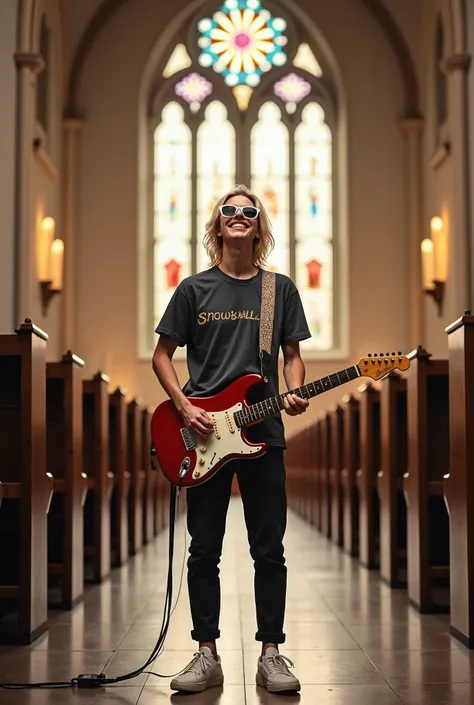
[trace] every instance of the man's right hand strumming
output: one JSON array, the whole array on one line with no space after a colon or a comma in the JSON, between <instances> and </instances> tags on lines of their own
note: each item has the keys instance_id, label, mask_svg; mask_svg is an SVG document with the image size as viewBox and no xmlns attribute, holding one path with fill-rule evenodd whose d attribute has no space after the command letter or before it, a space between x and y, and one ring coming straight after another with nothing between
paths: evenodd
<instances>
[{"instance_id":1,"label":"man's right hand strumming","mask_svg":"<svg viewBox=\"0 0 474 705\"><path fill-rule=\"evenodd\" d=\"M192 432L205 436L210 435L213 431L213 425L211 419L205 410L195 406L187 400L186 402L181 405L178 410L181 415L182 416L186 426Z\"/></svg>"}]
</instances>

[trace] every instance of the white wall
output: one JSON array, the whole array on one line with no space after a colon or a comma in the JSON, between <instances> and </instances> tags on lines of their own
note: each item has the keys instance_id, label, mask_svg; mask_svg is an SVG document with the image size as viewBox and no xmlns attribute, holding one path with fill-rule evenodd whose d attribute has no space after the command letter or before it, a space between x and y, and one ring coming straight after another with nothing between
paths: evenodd
<instances>
[{"instance_id":1,"label":"white wall","mask_svg":"<svg viewBox=\"0 0 474 705\"><path fill-rule=\"evenodd\" d=\"M0 81L2 100L2 108L0 112L0 272L0 333L11 333L18 322L14 320L15 282L15 201L16 113L16 69L13 57L16 47L18 27L18 0L3 0L0 4Z\"/></svg>"}]
</instances>

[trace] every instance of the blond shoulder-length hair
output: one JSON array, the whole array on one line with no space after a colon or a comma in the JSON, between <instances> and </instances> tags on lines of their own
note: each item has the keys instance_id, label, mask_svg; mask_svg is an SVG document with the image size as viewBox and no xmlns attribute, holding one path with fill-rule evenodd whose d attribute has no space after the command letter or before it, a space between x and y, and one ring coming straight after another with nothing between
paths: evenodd
<instances>
[{"instance_id":1,"label":"blond shoulder-length hair","mask_svg":"<svg viewBox=\"0 0 474 705\"><path fill-rule=\"evenodd\" d=\"M260 211L258 218L258 227L259 237L254 239L254 265L258 267L264 266L267 259L275 244L271 228L271 222L265 209L259 198L244 185L238 185L219 199L214 208L212 215L206 225L205 234L203 243L209 258L211 266L216 266L222 261L222 237L219 237L220 227L220 214L219 207L224 204L233 196L244 196L250 200Z\"/></svg>"}]
</instances>

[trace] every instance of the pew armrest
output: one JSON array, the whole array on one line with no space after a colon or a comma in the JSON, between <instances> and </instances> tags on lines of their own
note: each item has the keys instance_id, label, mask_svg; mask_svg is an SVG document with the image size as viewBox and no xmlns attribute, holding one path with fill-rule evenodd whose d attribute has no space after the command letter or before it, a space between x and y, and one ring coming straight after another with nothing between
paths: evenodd
<instances>
[{"instance_id":1,"label":"pew armrest","mask_svg":"<svg viewBox=\"0 0 474 705\"><path fill-rule=\"evenodd\" d=\"M2 484L3 494L3 499L21 499L21 483L16 483L7 482Z\"/></svg>"}]
</instances>

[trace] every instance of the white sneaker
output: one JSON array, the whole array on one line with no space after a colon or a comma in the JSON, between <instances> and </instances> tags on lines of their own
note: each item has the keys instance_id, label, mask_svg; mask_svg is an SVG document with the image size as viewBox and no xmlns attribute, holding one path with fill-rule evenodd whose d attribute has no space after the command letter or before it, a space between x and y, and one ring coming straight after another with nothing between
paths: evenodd
<instances>
[{"instance_id":1,"label":"white sneaker","mask_svg":"<svg viewBox=\"0 0 474 705\"><path fill-rule=\"evenodd\" d=\"M208 688L222 686L223 684L223 674L221 664L220 657L216 660L208 647L201 647L192 660L180 674L171 681L170 688L177 691L184 692L202 692Z\"/></svg>"},{"instance_id":2,"label":"white sneaker","mask_svg":"<svg viewBox=\"0 0 474 705\"><path fill-rule=\"evenodd\" d=\"M265 655L259 658L257 666L256 682L258 686L264 687L270 692L295 691L299 691L301 687L297 678L290 672L286 663L293 667L295 666L290 659L282 655L274 647L269 647L266 651Z\"/></svg>"}]
</instances>

